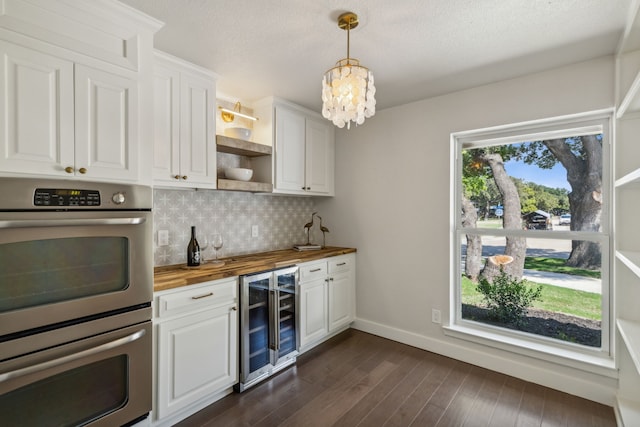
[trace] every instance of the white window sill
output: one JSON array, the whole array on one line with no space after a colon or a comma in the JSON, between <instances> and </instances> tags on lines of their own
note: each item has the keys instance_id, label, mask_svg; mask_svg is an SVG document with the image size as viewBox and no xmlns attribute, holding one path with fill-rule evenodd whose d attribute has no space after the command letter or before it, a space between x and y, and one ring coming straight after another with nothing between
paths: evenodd
<instances>
[{"instance_id":1,"label":"white window sill","mask_svg":"<svg viewBox=\"0 0 640 427\"><path fill-rule=\"evenodd\" d=\"M619 378L614 359L608 354L603 352L583 350L578 344L575 350L566 347L562 347L541 341L519 338L515 332L513 335L494 332L487 328L455 324L442 327L445 335L479 344L565 366L616 379Z\"/></svg>"}]
</instances>

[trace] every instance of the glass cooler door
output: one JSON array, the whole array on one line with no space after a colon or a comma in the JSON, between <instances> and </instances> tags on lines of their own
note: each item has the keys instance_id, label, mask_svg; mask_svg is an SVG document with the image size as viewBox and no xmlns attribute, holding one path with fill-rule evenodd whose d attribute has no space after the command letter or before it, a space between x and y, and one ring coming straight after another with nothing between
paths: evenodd
<instances>
[{"instance_id":1,"label":"glass cooler door","mask_svg":"<svg viewBox=\"0 0 640 427\"><path fill-rule=\"evenodd\" d=\"M274 310L277 317L277 323L279 327L277 334L278 337L276 346L275 365L281 361L297 354L296 315L296 303L297 267L292 268L276 272L276 279L275 283L276 287L277 300L274 306Z\"/></svg>"},{"instance_id":2,"label":"glass cooler door","mask_svg":"<svg viewBox=\"0 0 640 427\"><path fill-rule=\"evenodd\" d=\"M242 371L245 382L262 374L270 365L269 337L273 333L270 329L269 302L269 293L271 282L271 274L262 274L251 277L247 277L248 283L245 284L246 297L248 302L244 307L245 313L242 315L246 317L243 326L244 330L242 336L244 345L246 350L243 350L243 362Z\"/></svg>"}]
</instances>

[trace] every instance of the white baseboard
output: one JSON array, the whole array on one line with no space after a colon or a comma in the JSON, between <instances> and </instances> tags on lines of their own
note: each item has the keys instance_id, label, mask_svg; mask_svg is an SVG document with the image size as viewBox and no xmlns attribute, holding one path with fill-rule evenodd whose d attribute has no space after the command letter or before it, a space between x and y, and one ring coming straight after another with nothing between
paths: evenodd
<instances>
[{"instance_id":1,"label":"white baseboard","mask_svg":"<svg viewBox=\"0 0 640 427\"><path fill-rule=\"evenodd\" d=\"M405 344L511 376L610 406L614 406L616 400L617 382L609 377L584 373L559 365L554 370L548 369L540 365L538 360L531 360L530 364L527 357L508 352L502 352L496 356L496 351L486 352L465 344L462 340L457 343L432 338L378 323L358 318L353 324L353 328Z\"/></svg>"}]
</instances>

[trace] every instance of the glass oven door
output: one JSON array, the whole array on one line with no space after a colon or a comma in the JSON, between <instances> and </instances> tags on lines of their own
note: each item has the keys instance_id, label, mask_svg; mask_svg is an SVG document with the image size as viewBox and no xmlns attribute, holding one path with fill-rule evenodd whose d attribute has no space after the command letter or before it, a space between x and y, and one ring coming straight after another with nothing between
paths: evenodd
<instances>
[{"instance_id":1,"label":"glass oven door","mask_svg":"<svg viewBox=\"0 0 640 427\"><path fill-rule=\"evenodd\" d=\"M152 297L153 270L151 237L152 233L151 211L122 212L95 212L0 212L0 338L15 333L45 326L60 327L60 323L121 310L151 301Z\"/></svg>"},{"instance_id":2,"label":"glass oven door","mask_svg":"<svg viewBox=\"0 0 640 427\"><path fill-rule=\"evenodd\" d=\"M81 330L85 337L0 362L0 412L3 425L28 427L49 425L64 426L90 425L95 426L107 426L122 425L146 417L151 409L152 374L150 369L152 329L150 320L112 330L113 325L107 326L106 332L98 332L94 326L105 327L101 320L69 327ZM33 343L23 342L24 348L29 348L44 340L37 334L17 341L33 341ZM74 331L56 330L57 337L72 336Z\"/></svg>"}]
</instances>

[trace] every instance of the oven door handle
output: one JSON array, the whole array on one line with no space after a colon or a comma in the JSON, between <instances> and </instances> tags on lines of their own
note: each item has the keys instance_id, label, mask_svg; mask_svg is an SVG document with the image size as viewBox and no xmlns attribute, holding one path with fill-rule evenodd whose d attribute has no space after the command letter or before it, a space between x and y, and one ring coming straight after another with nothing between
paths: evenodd
<instances>
[{"instance_id":1,"label":"oven door handle","mask_svg":"<svg viewBox=\"0 0 640 427\"><path fill-rule=\"evenodd\" d=\"M130 217L128 218L108 218L86 219L67 219L45 220L8 220L0 221L0 228L21 228L44 227L86 226L103 225L136 225L143 224L147 219L140 217Z\"/></svg>"},{"instance_id":2,"label":"oven door handle","mask_svg":"<svg viewBox=\"0 0 640 427\"><path fill-rule=\"evenodd\" d=\"M130 343L139 339L146 334L146 330L142 329L129 335L104 344L62 357L5 373L0 374L0 383L11 379L49 369L83 358L95 355Z\"/></svg>"}]
</instances>

